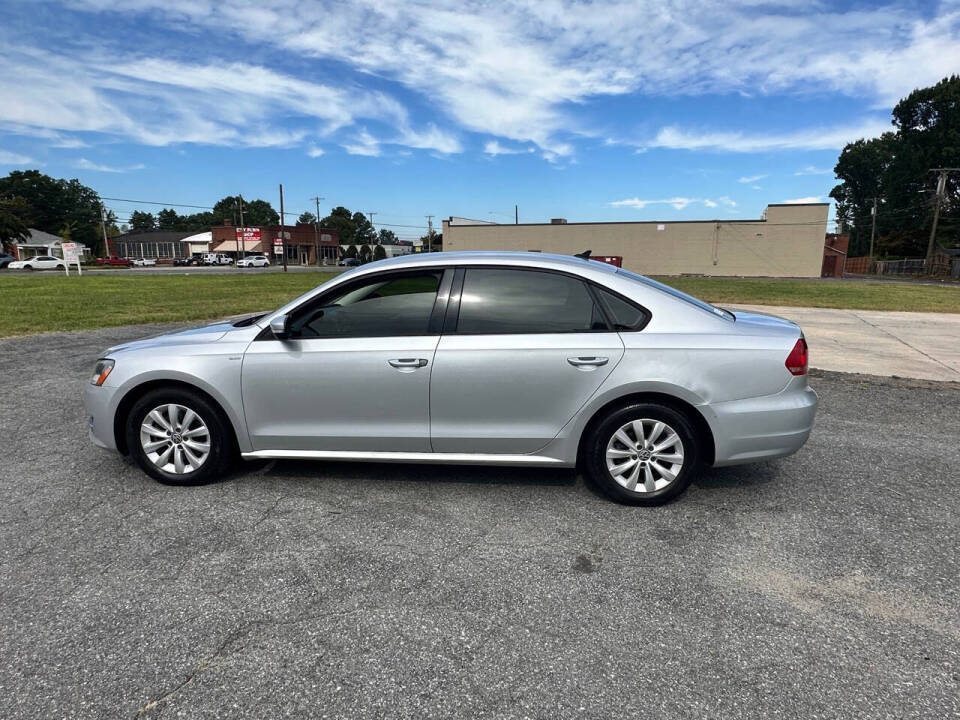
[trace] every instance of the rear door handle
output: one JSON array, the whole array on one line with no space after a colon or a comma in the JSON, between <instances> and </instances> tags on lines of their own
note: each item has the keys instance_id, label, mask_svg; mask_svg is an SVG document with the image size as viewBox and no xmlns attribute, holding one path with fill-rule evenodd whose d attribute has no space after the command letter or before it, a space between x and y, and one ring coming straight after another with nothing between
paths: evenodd
<instances>
[{"instance_id":1,"label":"rear door handle","mask_svg":"<svg viewBox=\"0 0 960 720\"><path fill-rule=\"evenodd\" d=\"M393 367L399 369L414 369L426 366L428 363L427 359L421 358L402 358L398 359L391 359L387 362Z\"/></svg>"},{"instance_id":2,"label":"rear door handle","mask_svg":"<svg viewBox=\"0 0 960 720\"><path fill-rule=\"evenodd\" d=\"M567 359L568 363L577 368L586 368L603 366L608 363L609 359L606 357L571 357Z\"/></svg>"}]
</instances>

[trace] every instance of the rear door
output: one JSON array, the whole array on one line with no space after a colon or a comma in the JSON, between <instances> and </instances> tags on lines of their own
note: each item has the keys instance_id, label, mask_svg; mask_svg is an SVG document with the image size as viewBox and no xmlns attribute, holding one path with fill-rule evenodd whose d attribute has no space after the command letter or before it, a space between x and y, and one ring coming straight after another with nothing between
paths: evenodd
<instances>
[{"instance_id":1,"label":"rear door","mask_svg":"<svg viewBox=\"0 0 960 720\"><path fill-rule=\"evenodd\" d=\"M456 272L444 333L437 348L430 384L431 441L434 452L481 453L534 453L550 442L593 394L623 356L624 348L618 333L610 327L590 285L575 276L543 270L503 267L466 267Z\"/></svg>"}]
</instances>

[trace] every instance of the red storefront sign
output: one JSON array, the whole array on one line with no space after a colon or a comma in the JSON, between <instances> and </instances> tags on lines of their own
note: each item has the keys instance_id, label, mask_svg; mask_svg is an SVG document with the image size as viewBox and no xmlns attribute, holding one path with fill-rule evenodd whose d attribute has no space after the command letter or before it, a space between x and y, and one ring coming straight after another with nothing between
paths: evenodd
<instances>
[{"instance_id":1,"label":"red storefront sign","mask_svg":"<svg viewBox=\"0 0 960 720\"><path fill-rule=\"evenodd\" d=\"M236 230L237 240L242 242L244 247L248 247L248 243L255 244L261 242L261 229L258 227L237 227Z\"/></svg>"}]
</instances>

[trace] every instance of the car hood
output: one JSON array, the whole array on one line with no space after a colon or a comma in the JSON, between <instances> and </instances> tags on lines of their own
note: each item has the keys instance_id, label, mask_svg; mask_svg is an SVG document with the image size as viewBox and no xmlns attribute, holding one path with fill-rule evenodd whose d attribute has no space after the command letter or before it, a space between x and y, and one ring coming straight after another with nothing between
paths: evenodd
<instances>
[{"instance_id":1,"label":"car hood","mask_svg":"<svg viewBox=\"0 0 960 720\"><path fill-rule=\"evenodd\" d=\"M233 325L228 322L220 322L212 324L183 330L147 338L112 347L107 350L105 356L131 351L157 347L190 345L217 342L229 331L233 329Z\"/></svg>"},{"instance_id":2,"label":"car hood","mask_svg":"<svg viewBox=\"0 0 960 720\"><path fill-rule=\"evenodd\" d=\"M802 332L797 324L787 319L767 314L731 309L736 319L736 327L742 331L757 331L798 337Z\"/></svg>"}]
</instances>

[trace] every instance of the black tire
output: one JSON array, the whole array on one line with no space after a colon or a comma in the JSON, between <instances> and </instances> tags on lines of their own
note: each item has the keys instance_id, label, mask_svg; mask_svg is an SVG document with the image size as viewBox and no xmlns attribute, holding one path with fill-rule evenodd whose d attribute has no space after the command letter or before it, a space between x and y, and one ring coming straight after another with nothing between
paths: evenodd
<instances>
[{"instance_id":1,"label":"black tire","mask_svg":"<svg viewBox=\"0 0 960 720\"><path fill-rule=\"evenodd\" d=\"M701 469L701 442L690 420L682 413L668 406L653 402L629 404L615 409L593 426L584 444L583 469L596 486L617 502L633 505L657 505L665 503L683 493ZM669 429L673 429L679 438L680 446L671 446L674 450L678 447L683 456L681 468L671 482L658 477L658 481L668 482L665 486L651 491L633 491L617 482L607 465L607 447L617 431L636 420L648 420L662 422ZM646 471L646 465L641 455L624 457L624 462L637 462ZM627 447L624 443L617 442L613 450ZM627 432L630 437L635 438L636 432ZM650 464L651 471L660 465ZM665 439L670 436L665 434L657 437ZM654 425L649 427L652 434Z\"/></svg>"},{"instance_id":2,"label":"black tire","mask_svg":"<svg viewBox=\"0 0 960 720\"><path fill-rule=\"evenodd\" d=\"M126 442L131 456L145 473L161 483L181 486L198 485L219 480L230 471L237 456L236 443L231 425L222 410L215 404L199 393L183 388L160 388L147 393L136 402L128 415L126 426ZM141 442L141 428L149 413L156 408L167 404L178 405L193 411L208 430L209 454L199 467L183 474L167 471L155 464L148 456Z\"/></svg>"},{"instance_id":3,"label":"black tire","mask_svg":"<svg viewBox=\"0 0 960 720\"><path fill-rule=\"evenodd\" d=\"M25 265L23 269L25 270L32 271L33 271L34 268L30 265Z\"/></svg>"}]
</instances>

